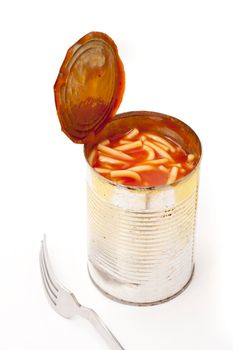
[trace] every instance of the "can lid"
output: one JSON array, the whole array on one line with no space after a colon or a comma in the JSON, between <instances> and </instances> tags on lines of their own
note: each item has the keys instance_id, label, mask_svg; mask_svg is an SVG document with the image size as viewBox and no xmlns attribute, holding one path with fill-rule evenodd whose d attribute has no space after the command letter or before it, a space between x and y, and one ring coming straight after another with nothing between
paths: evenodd
<instances>
[{"instance_id":1,"label":"can lid","mask_svg":"<svg viewBox=\"0 0 233 350\"><path fill-rule=\"evenodd\" d=\"M91 143L95 141L95 136L114 116L121 102L124 93L125 79L124 68L118 53L117 47L113 40L105 34L100 32L90 32L73 45L68 51L59 72L54 88L56 108L62 130L70 139L76 143Z\"/></svg>"}]
</instances>

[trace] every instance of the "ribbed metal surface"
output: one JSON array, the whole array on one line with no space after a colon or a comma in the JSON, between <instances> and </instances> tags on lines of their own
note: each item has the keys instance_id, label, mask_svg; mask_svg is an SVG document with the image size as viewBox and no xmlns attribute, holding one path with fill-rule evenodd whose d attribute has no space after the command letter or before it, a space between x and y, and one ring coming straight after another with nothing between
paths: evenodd
<instances>
[{"instance_id":1,"label":"ribbed metal surface","mask_svg":"<svg viewBox=\"0 0 233 350\"><path fill-rule=\"evenodd\" d=\"M198 180L198 169L188 179L173 186L166 187L159 190L144 191L136 190L132 191L120 186L114 186L92 170L90 170L88 178L88 221L89 229L88 242L89 272L94 282L103 291L114 298L126 302L139 304L150 303L155 303L171 297L177 293L188 283L193 271L193 260L194 238Z\"/></svg>"},{"instance_id":2,"label":"ribbed metal surface","mask_svg":"<svg viewBox=\"0 0 233 350\"><path fill-rule=\"evenodd\" d=\"M158 211L149 209L132 211L115 205L110 201L106 200L106 195L103 189L97 194L88 184L89 231L89 269L94 282L104 291L114 297L123 301L137 303L150 303L169 298L180 291L189 280L193 269L193 250L197 192L197 186L181 201L174 206ZM105 186L113 186L106 182ZM137 192L135 192L135 200L137 200ZM103 197L100 196L103 191Z\"/></svg>"}]
</instances>

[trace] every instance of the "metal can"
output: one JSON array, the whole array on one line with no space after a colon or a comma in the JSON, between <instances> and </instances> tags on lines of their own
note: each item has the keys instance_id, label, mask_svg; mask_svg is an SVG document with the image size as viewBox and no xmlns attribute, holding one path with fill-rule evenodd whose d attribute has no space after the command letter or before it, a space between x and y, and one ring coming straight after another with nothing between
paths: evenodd
<instances>
[{"instance_id":1,"label":"metal can","mask_svg":"<svg viewBox=\"0 0 233 350\"><path fill-rule=\"evenodd\" d=\"M87 188L88 200L88 268L90 276L95 285L106 295L114 300L129 304L142 305L151 305L167 301L181 293L189 283L192 277L194 269L194 243L200 161L195 168L186 176L172 184L155 187L133 187L117 184L100 175L88 164ZM113 136L116 132L125 132L131 127L137 127L141 130L157 131L175 140L190 153L194 153L199 159L201 158L201 146L199 138L191 128L177 118L154 112L131 112L116 116L97 137L97 141ZM85 157L89 154L92 147L88 144L85 148Z\"/></svg>"}]
</instances>

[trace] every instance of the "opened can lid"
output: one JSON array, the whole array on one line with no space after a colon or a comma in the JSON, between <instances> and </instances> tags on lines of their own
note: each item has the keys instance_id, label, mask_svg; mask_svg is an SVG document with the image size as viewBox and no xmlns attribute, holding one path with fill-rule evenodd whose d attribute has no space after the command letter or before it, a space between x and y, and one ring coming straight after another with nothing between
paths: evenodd
<instances>
[{"instance_id":1,"label":"opened can lid","mask_svg":"<svg viewBox=\"0 0 233 350\"><path fill-rule=\"evenodd\" d=\"M91 32L83 37L68 50L54 86L55 100L58 115L62 130L70 139L76 143L93 143L95 140L95 136L114 116L121 102L124 91L125 79L124 68L118 53L117 47L111 38L104 33L96 32Z\"/></svg>"}]
</instances>

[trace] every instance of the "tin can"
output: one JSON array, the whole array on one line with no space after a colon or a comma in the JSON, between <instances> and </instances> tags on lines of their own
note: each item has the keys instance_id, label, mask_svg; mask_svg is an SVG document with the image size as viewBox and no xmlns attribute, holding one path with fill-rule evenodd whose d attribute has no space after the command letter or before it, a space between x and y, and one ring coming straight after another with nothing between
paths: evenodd
<instances>
[{"instance_id":1,"label":"tin can","mask_svg":"<svg viewBox=\"0 0 233 350\"><path fill-rule=\"evenodd\" d=\"M181 293L192 279L194 268L194 242L200 161L188 175L172 184L155 187L133 187L117 184L100 175L88 164L87 184L88 204L88 268L90 276L95 285L106 295L114 300L129 304L142 305L151 305L167 301ZM201 154L201 146L199 138L191 128L178 119L157 112L129 112L115 117L97 137L97 142L114 135L114 133L127 131L132 127L137 127L142 131L156 131L175 140L190 153L194 153L200 160ZM86 145L85 150L86 159L91 149L91 145Z\"/></svg>"}]
</instances>

